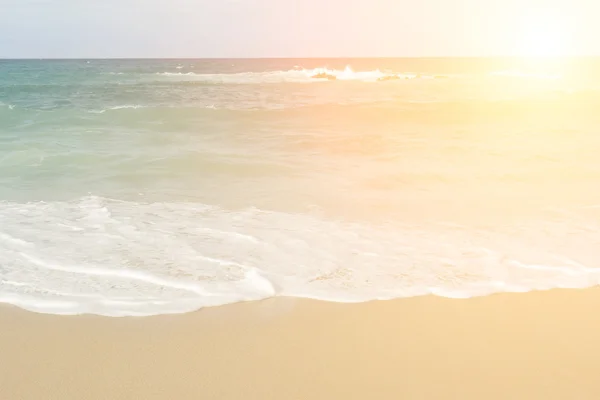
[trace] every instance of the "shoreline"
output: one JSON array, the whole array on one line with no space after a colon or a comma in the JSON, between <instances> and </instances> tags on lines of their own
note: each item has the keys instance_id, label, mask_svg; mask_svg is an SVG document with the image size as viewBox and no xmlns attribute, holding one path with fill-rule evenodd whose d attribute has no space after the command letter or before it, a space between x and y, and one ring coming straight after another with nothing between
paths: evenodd
<instances>
[{"instance_id":1,"label":"shoreline","mask_svg":"<svg viewBox=\"0 0 600 400\"><path fill-rule=\"evenodd\" d=\"M19 400L56 399L191 399L206 398L229 399L473 399L591 399L600 397L600 382L596 377L600 350L600 317L596 317L600 288L499 294L467 299L452 299L428 296L362 303L334 303L292 298L276 298L209 308L186 314L142 317L60 316L34 313L9 306L0 306L0 355L0 397Z\"/></svg>"}]
</instances>

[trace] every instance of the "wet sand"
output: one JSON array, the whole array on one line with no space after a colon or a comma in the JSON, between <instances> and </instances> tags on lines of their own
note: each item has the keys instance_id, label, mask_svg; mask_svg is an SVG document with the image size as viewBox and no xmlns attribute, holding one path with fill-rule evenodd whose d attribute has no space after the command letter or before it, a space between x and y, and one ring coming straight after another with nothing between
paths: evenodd
<instances>
[{"instance_id":1,"label":"wet sand","mask_svg":"<svg viewBox=\"0 0 600 400\"><path fill-rule=\"evenodd\" d=\"M600 289L588 289L496 295L468 300L423 297L357 304L342 304L283 298L211 308L188 314L139 318L112 318L89 316L66 317L31 313L11 307L0 307L0 400L133 400L230 399L234 400L331 399L595 399L600 398L600 312Z\"/></svg>"}]
</instances>

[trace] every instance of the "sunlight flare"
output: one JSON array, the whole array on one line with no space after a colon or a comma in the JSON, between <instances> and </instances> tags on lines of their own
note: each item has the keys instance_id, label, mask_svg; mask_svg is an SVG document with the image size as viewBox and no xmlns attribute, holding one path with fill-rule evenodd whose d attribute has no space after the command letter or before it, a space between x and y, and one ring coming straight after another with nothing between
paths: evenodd
<instances>
[{"instance_id":1,"label":"sunlight flare","mask_svg":"<svg viewBox=\"0 0 600 400\"><path fill-rule=\"evenodd\" d=\"M567 18L558 14L543 13L532 13L523 17L520 34L518 38L518 52L520 56L527 57L560 57L567 56L570 52L569 50L572 46L571 39L571 30Z\"/></svg>"}]
</instances>

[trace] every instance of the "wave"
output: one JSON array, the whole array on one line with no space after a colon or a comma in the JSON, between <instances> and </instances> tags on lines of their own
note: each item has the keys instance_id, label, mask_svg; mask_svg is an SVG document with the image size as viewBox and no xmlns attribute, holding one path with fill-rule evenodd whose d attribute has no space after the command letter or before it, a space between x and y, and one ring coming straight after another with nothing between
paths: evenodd
<instances>
[{"instance_id":1,"label":"wave","mask_svg":"<svg viewBox=\"0 0 600 400\"><path fill-rule=\"evenodd\" d=\"M259 72L216 73L205 73L190 71L181 71L185 67L177 66L174 71L149 72L145 71L136 72L116 71L105 73L132 83L140 80L146 82L160 80L171 82L192 82L208 84L255 84L278 83L321 83L331 81L326 77L335 77L335 81L373 82L388 83L409 80L434 80L455 78L466 79L497 79L559 80L564 77L559 74L554 74L537 71L529 71L513 69L493 71L483 74L478 73L466 74L456 74L409 71L395 71L378 69L361 71L355 71L350 65L343 69L333 69L326 67L307 69L297 66L288 70L263 71ZM320 74L323 78L317 78Z\"/></svg>"},{"instance_id":2,"label":"wave","mask_svg":"<svg viewBox=\"0 0 600 400\"><path fill-rule=\"evenodd\" d=\"M422 81L446 79L478 80L501 79L555 81L563 80L566 76L560 73L547 72L539 70L511 69L472 73L455 73L411 71L396 71L379 69L358 71L349 66L344 69L333 69L326 67L320 67L309 69L296 66L292 69L286 70L255 72L221 73L202 73L190 71L184 72L179 68L175 71L156 72L152 74L145 73L146 78L152 79L152 75L173 81L191 81L220 84L284 83L315 83L328 81L326 77L318 79L313 78L319 75L335 77L336 81L383 82L413 80Z\"/></svg>"},{"instance_id":3,"label":"wave","mask_svg":"<svg viewBox=\"0 0 600 400\"><path fill-rule=\"evenodd\" d=\"M147 108L150 106L138 105L116 105L118 106L114 106L98 110L89 110L88 112L92 113L101 114L112 110L133 109Z\"/></svg>"},{"instance_id":4,"label":"wave","mask_svg":"<svg viewBox=\"0 0 600 400\"><path fill-rule=\"evenodd\" d=\"M314 78L320 75L334 76L337 81L346 81L377 82L386 77L396 77L400 80L421 78L426 79L442 78L451 77L448 75L431 75L415 73L401 73L383 72L379 70L365 71L355 71L349 66L342 70L330 69L326 67L321 67L313 69L306 69L296 68L284 71L254 72L248 72L224 74L220 73L172 72L158 72L154 74L172 80L186 80L211 83L234 84L269 83L311 83L328 81L328 78Z\"/></svg>"},{"instance_id":5,"label":"wave","mask_svg":"<svg viewBox=\"0 0 600 400\"><path fill-rule=\"evenodd\" d=\"M466 78L477 79L482 78L504 78L547 80L559 80L564 77L559 74L553 74L536 71L508 70L491 71L487 75L473 74L457 74L384 71L379 69L364 71L355 71L348 65L344 70L331 69L326 67L319 67L312 69L307 69L296 67L290 70L258 72L224 73L170 72L157 72L156 75L175 80L187 80L211 83L272 83L293 82L300 83L329 81L325 76L335 77L335 81L349 81L376 82L398 80L429 80L433 79ZM315 79L315 77L323 74L323 78Z\"/></svg>"},{"instance_id":6,"label":"wave","mask_svg":"<svg viewBox=\"0 0 600 400\"><path fill-rule=\"evenodd\" d=\"M206 120L240 119L270 124L286 119L304 123L319 122L325 119L345 124L351 121L382 121L403 123L413 121L420 123L469 122L488 121L492 118L512 118L516 120L551 113L555 115L576 115L580 118L595 118L600 101L600 92L584 92L580 93L558 93L540 98L505 99L493 100L480 99L464 100L414 100L410 98L390 99L375 101L368 99L358 99L344 103L336 102L309 104L254 103L216 102L211 100L199 105L178 106L143 104L123 104L91 109L59 108L49 110L15 107L11 109L0 107L0 129L28 128L56 126L65 124L90 127L98 125L133 124L141 123L147 128L153 128L152 121L162 121L156 128L165 129L172 124L178 125Z\"/></svg>"},{"instance_id":7,"label":"wave","mask_svg":"<svg viewBox=\"0 0 600 400\"><path fill-rule=\"evenodd\" d=\"M584 236L592 227L587 219L584 230L578 225L582 219L534 221L524 225L485 230L453 225L434 224L412 225L405 224L383 225L326 219L315 215L286 213L258 209L230 210L201 203L144 203L89 196L68 202L0 202L0 261L3 271L0 281L0 301L38 312L61 314L89 313L109 316L146 315L189 312L204 307L278 296L302 297L341 302L355 302L416 296L428 294L456 298L479 296L499 292L519 292L564 287L587 287L600 284L600 269L582 264L575 254L565 250L571 240L575 250L596 238Z\"/></svg>"}]
</instances>

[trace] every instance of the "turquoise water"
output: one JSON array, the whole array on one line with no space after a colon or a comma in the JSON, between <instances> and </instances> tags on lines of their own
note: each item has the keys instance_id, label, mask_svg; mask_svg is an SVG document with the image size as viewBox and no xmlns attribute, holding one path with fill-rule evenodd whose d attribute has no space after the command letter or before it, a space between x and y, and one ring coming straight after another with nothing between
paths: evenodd
<instances>
[{"instance_id":1,"label":"turquoise water","mask_svg":"<svg viewBox=\"0 0 600 400\"><path fill-rule=\"evenodd\" d=\"M598 284L599 198L598 129L600 125L597 59L529 66L514 60L430 59L281 60L110 60L0 61L0 301L36 311L62 314L145 315L191 311L202 307L276 296L308 297L334 301L361 301L431 294L458 297L559 287L585 287ZM313 79L314 74L326 71L337 80ZM399 79L380 81L394 73Z\"/></svg>"}]
</instances>

